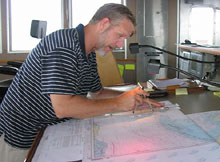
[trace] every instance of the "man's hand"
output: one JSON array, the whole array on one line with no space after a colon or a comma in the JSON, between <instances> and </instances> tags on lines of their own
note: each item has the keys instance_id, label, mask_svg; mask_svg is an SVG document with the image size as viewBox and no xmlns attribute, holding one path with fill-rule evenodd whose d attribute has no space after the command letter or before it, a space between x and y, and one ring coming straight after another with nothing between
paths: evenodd
<instances>
[{"instance_id":1,"label":"man's hand","mask_svg":"<svg viewBox=\"0 0 220 162\"><path fill-rule=\"evenodd\" d=\"M129 111L134 110L137 106L148 103L149 100L150 103L148 104L151 104L155 106L156 107L161 107L165 105L150 99L148 100L147 100L146 96L149 96L149 94L150 93L146 92L139 87L135 88L135 89L125 92L119 96L117 102L119 111Z\"/></svg>"}]
</instances>

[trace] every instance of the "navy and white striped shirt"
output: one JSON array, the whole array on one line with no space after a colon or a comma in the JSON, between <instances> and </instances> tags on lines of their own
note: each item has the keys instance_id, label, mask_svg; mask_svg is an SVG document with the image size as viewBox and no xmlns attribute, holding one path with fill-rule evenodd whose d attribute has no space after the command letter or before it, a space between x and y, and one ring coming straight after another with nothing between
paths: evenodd
<instances>
[{"instance_id":1,"label":"navy and white striped shirt","mask_svg":"<svg viewBox=\"0 0 220 162\"><path fill-rule=\"evenodd\" d=\"M64 29L54 32L42 39L36 47L31 52L17 73L2 102L0 109L0 136L4 133L6 142L15 147L22 148L30 148L32 143L40 128L68 120L68 118L61 119L57 118L51 104L50 94L62 94L86 96L88 92L98 92L102 87L97 70L96 57L94 51L87 56L85 53L84 36L84 28L81 24L75 29Z\"/></svg>"}]
</instances>

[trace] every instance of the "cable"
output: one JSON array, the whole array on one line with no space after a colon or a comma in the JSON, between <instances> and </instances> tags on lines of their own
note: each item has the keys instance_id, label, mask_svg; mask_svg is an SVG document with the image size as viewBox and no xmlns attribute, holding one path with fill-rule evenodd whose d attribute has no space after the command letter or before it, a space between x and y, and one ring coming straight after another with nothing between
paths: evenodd
<instances>
[{"instance_id":1,"label":"cable","mask_svg":"<svg viewBox=\"0 0 220 162\"><path fill-rule=\"evenodd\" d=\"M17 73L18 69L19 68L8 66L0 66L0 74L16 75L15 74Z\"/></svg>"},{"instance_id":2,"label":"cable","mask_svg":"<svg viewBox=\"0 0 220 162\"><path fill-rule=\"evenodd\" d=\"M180 58L186 60L188 60L200 63L220 63L220 61L211 62L207 61L203 61L187 58L186 58L182 56L180 56L176 54L169 51L167 51L163 49L150 45L137 45L141 48L142 47L148 47L153 48L158 50L169 54Z\"/></svg>"}]
</instances>

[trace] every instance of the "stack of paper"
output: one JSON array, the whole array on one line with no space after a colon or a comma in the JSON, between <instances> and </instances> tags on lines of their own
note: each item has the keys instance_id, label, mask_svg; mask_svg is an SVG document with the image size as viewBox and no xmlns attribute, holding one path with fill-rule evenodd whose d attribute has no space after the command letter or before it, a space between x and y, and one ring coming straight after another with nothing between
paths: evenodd
<instances>
[{"instance_id":1,"label":"stack of paper","mask_svg":"<svg viewBox=\"0 0 220 162\"><path fill-rule=\"evenodd\" d=\"M150 83L154 86L159 89L167 89L168 86L175 86L177 85L181 87L189 87L189 83L185 80L183 79L173 78L175 79L161 80L149 80Z\"/></svg>"}]
</instances>

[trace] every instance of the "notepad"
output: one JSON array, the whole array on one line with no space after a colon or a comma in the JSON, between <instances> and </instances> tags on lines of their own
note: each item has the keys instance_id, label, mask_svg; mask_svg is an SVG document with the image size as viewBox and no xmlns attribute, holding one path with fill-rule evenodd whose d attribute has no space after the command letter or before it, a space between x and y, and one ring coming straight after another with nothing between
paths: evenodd
<instances>
[{"instance_id":1,"label":"notepad","mask_svg":"<svg viewBox=\"0 0 220 162\"><path fill-rule=\"evenodd\" d=\"M214 95L220 97L220 92L213 92Z\"/></svg>"},{"instance_id":2,"label":"notepad","mask_svg":"<svg viewBox=\"0 0 220 162\"><path fill-rule=\"evenodd\" d=\"M178 88L176 89L175 90L175 94L178 95L188 95L188 91L187 88Z\"/></svg>"}]
</instances>

